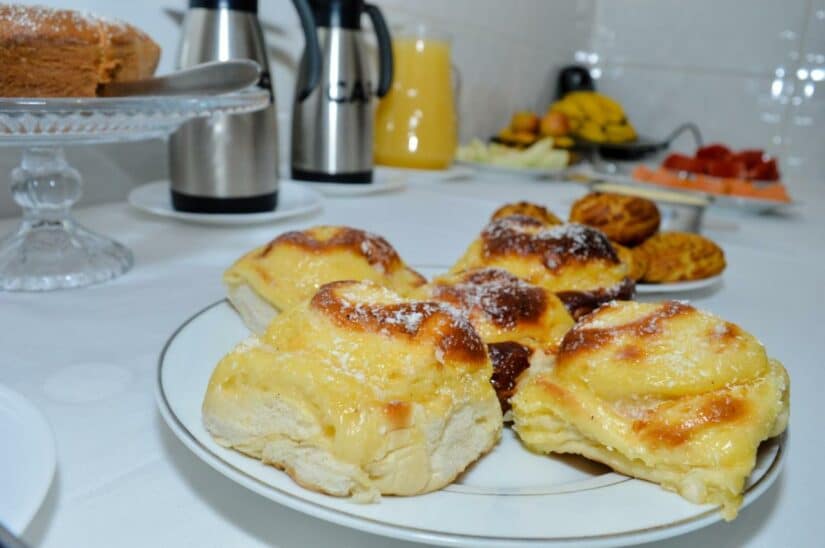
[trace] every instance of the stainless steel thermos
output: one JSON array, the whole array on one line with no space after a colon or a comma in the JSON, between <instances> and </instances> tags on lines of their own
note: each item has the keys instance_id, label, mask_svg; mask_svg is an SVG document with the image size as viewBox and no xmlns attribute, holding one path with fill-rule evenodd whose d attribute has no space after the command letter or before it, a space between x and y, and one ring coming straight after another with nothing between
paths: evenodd
<instances>
[{"instance_id":1,"label":"stainless steel thermos","mask_svg":"<svg viewBox=\"0 0 825 548\"><path fill-rule=\"evenodd\" d=\"M296 84L298 90L312 89L308 96L296 92L292 121L291 166L293 179L326 182L366 183L372 182L373 154L373 96L384 96L389 91L393 76L391 39L384 18L378 8L361 0L309 0L316 25L322 59L320 81L317 87L310 86L313 77L310 47L306 49L302 59ZM379 59L379 79L376 87L370 76L369 61L365 53L361 28L361 16L365 13L369 16L377 36Z\"/></svg>"},{"instance_id":2,"label":"stainless steel thermos","mask_svg":"<svg viewBox=\"0 0 825 548\"><path fill-rule=\"evenodd\" d=\"M278 193L278 137L275 100L263 34L257 16L258 0L190 0L188 10L184 16L178 62L178 69L209 61L236 59L252 59L262 67L262 74L259 85L270 92L271 102L267 108L250 114L230 115L224 114L190 122L181 127L170 139L169 149L172 202L176 210L195 212L232 213L266 211L276 208ZM303 79L297 97L309 97L317 85L320 72L320 53L312 13L306 0L293 0L304 30L306 44L302 68Z\"/></svg>"}]
</instances>

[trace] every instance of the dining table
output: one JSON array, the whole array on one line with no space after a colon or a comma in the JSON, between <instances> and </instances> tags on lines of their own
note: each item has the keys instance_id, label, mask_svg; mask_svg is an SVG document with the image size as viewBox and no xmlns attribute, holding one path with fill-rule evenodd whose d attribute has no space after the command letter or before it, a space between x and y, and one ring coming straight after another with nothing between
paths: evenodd
<instances>
[{"instance_id":1,"label":"dining table","mask_svg":"<svg viewBox=\"0 0 825 548\"><path fill-rule=\"evenodd\" d=\"M412 547L418 544L350 529L311 517L264 498L216 472L180 442L162 420L154 396L159 354L177 326L207 305L224 298L222 272L243 253L285 232L320 224L355 226L384 236L410 265L431 271L449 268L478 234L496 208L509 201L528 200L544 204L559 216L566 216L572 203L589 190L581 183L476 172L454 180L406 174L403 189L368 196L324 198L322 211L293 219L246 226L209 226L153 216L119 202L77 209L74 214L85 226L113 237L134 251L134 268L116 280L86 288L36 293L0 291L0 383L26 397L43 413L54 434L57 458L56 472L43 505L22 535L34 547L54 548L169 547ZM796 203L782 212L758 214L710 207L704 216L703 233L723 247L728 265L720 284L687 294L640 296L644 299L683 298L746 328L786 367L791 379L791 414L784 466L777 482L730 523L722 522L658 543L665 547L825 546L825 416L825 286L825 184L790 186ZM18 219L0 219L0 234L13 231Z\"/></svg>"}]
</instances>

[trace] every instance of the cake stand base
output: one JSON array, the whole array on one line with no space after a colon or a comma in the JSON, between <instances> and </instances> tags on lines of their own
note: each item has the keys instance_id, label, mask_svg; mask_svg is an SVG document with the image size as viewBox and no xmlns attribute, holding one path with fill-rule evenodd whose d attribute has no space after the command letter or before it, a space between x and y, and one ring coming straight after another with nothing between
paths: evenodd
<instances>
[{"instance_id":1,"label":"cake stand base","mask_svg":"<svg viewBox=\"0 0 825 548\"><path fill-rule=\"evenodd\" d=\"M23 208L23 218L17 231L0 240L0 290L15 291L41 291L82 287L114 278L130 269L133 263L132 253L119 243L92 232L76 223L69 213L69 208L80 196L80 175L67 164L61 148L30 148L24 152L21 166L12 171L12 193L16 202Z\"/></svg>"},{"instance_id":2,"label":"cake stand base","mask_svg":"<svg viewBox=\"0 0 825 548\"><path fill-rule=\"evenodd\" d=\"M69 220L52 224L40 223L36 225L23 221L17 232L0 241L0 289L10 291L45 291L57 289L81 287L109 280L128 271L134 263L131 252L120 244L87 230L73 221Z\"/></svg>"}]
</instances>

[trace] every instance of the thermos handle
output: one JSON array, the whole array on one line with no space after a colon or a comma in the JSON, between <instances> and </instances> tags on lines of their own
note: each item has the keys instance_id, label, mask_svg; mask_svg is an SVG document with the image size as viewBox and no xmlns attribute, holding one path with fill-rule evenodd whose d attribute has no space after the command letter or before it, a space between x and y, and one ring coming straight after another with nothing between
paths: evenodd
<instances>
[{"instance_id":1,"label":"thermos handle","mask_svg":"<svg viewBox=\"0 0 825 548\"><path fill-rule=\"evenodd\" d=\"M376 6L372 4L365 4L365 11L371 20L372 24L377 36L379 53L379 81L376 93L378 97L382 97L388 93L393 79L393 58L392 45L389 31L380 9Z\"/></svg>"},{"instance_id":2,"label":"thermos handle","mask_svg":"<svg viewBox=\"0 0 825 548\"><path fill-rule=\"evenodd\" d=\"M322 63L321 52L314 19L313 14L306 0L293 0L294 5L299 17L305 37L305 51L304 53L306 76L303 88L299 92L299 100L305 100L320 83Z\"/></svg>"}]
</instances>

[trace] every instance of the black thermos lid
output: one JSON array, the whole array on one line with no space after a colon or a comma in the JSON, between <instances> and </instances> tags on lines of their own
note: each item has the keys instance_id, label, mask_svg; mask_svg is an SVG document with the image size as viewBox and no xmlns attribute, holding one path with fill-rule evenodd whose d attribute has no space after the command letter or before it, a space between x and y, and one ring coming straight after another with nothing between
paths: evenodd
<instances>
[{"instance_id":1,"label":"black thermos lid","mask_svg":"<svg viewBox=\"0 0 825 548\"><path fill-rule=\"evenodd\" d=\"M223 9L248 12L253 13L257 13L258 9L258 0L189 0L189 8Z\"/></svg>"},{"instance_id":2,"label":"black thermos lid","mask_svg":"<svg viewBox=\"0 0 825 548\"><path fill-rule=\"evenodd\" d=\"M595 91L595 85L588 69L584 66L572 65L561 69L558 79L557 94L557 98L561 98L568 93L574 91Z\"/></svg>"},{"instance_id":3,"label":"black thermos lid","mask_svg":"<svg viewBox=\"0 0 825 548\"><path fill-rule=\"evenodd\" d=\"M365 8L365 0L309 0L309 4L314 16L315 20L317 26L330 27L336 27L352 29L361 29L360 20Z\"/></svg>"}]
</instances>

